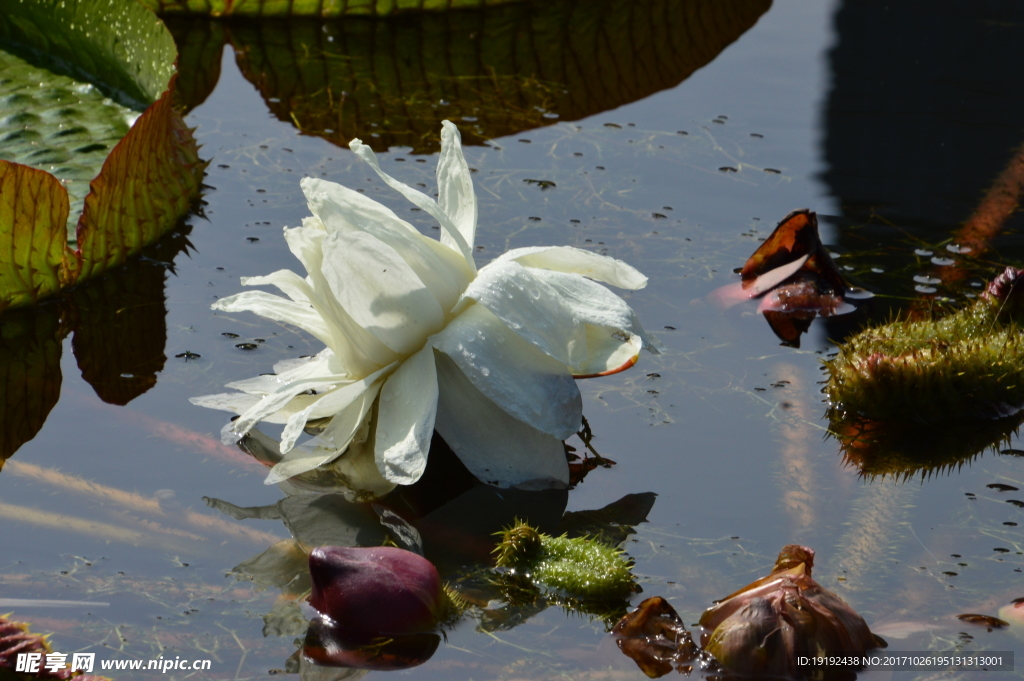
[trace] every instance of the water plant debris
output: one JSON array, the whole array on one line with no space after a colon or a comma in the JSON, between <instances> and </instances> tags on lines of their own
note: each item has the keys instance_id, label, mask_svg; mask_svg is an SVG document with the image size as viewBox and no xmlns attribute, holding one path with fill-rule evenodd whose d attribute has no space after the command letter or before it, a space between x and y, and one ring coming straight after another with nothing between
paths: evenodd
<instances>
[{"instance_id":1,"label":"water plant debris","mask_svg":"<svg viewBox=\"0 0 1024 681\"><path fill-rule=\"evenodd\" d=\"M811 322L817 316L832 316L853 311L853 307L844 303L844 297L850 288L820 239L816 214L807 208L790 212L746 262L740 271L741 283L719 288L713 295L722 305L730 306L746 299L760 298L758 312L762 313L777 336L787 345L798 346L800 336L808 330Z\"/></svg>"},{"instance_id":2,"label":"water plant debris","mask_svg":"<svg viewBox=\"0 0 1024 681\"><path fill-rule=\"evenodd\" d=\"M519 521L499 534L501 538L495 550L496 564L500 574L513 580L524 581L537 588L560 593L569 597L595 601L620 601L639 590L631 570L631 562L621 550L597 540L583 537L570 538L566 536L554 537L540 532L525 522Z\"/></svg>"},{"instance_id":3,"label":"water plant debris","mask_svg":"<svg viewBox=\"0 0 1024 681\"><path fill-rule=\"evenodd\" d=\"M832 411L842 419L856 417L880 421L910 421L933 424L955 421L993 420L1014 416L1024 407L1024 332L1020 324L1024 307L1023 272L1011 267L995 278L973 304L953 314L932 314L923 319L902 318L881 326L868 328L839 345L839 355L826 363L830 376L826 389Z\"/></svg>"}]
</instances>

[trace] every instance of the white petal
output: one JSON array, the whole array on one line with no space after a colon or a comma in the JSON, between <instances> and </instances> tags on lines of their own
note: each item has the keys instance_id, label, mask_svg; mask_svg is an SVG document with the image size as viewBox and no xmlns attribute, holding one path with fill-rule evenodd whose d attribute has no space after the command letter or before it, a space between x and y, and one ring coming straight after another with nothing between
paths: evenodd
<instances>
[{"instance_id":1,"label":"white petal","mask_svg":"<svg viewBox=\"0 0 1024 681\"><path fill-rule=\"evenodd\" d=\"M494 262L512 260L529 267L582 275L594 280L604 282L620 288L635 290L646 287L648 279L637 270L623 261L584 250L565 246L559 247L530 247L514 249L499 256Z\"/></svg>"},{"instance_id":2,"label":"white petal","mask_svg":"<svg viewBox=\"0 0 1024 681\"><path fill-rule=\"evenodd\" d=\"M477 221L477 204L470 171L462 153L461 136L456 126L446 119L442 122L441 143L441 151L436 172L438 191L438 205L448 215L466 243L472 247L475 241L475 233ZM447 233L442 233L440 242L456 249L460 247Z\"/></svg>"},{"instance_id":3,"label":"white petal","mask_svg":"<svg viewBox=\"0 0 1024 681\"><path fill-rule=\"evenodd\" d=\"M465 297L473 299L484 305L511 329L525 339L564 364L572 366L586 358L585 329L563 302L557 291L536 275L545 271L528 269L513 261L492 263L481 269L477 277L466 290Z\"/></svg>"},{"instance_id":4,"label":"white petal","mask_svg":"<svg viewBox=\"0 0 1024 681\"><path fill-rule=\"evenodd\" d=\"M344 453L356 431L366 420L383 380L377 380L358 394L354 400L333 416L330 426L333 432L332 439L334 446L328 447L316 446L316 441L308 446L292 448L294 436L285 448L284 437L281 443L281 451L287 453L280 462L274 466L266 479L265 484L274 484L332 461Z\"/></svg>"},{"instance_id":5,"label":"white petal","mask_svg":"<svg viewBox=\"0 0 1024 681\"><path fill-rule=\"evenodd\" d=\"M310 296L312 292L307 281L291 270L279 270L268 275L251 277L241 277L242 286L274 285L296 302L310 304Z\"/></svg>"},{"instance_id":6,"label":"white petal","mask_svg":"<svg viewBox=\"0 0 1024 681\"><path fill-rule=\"evenodd\" d=\"M646 333L635 313L624 300L603 286L578 275L542 270L533 270L534 274L554 290L575 319L585 324L611 327L632 336L639 336L645 349L657 354L663 349L658 341Z\"/></svg>"},{"instance_id":7,"label":"white petal","mask_svg":"<svg viewBox=\"0 0 1024 681\"><path fill-rule=\"evenodd\" d=\"M642 339L636 335L628 335L617 329L599 326L587 325L587 347L588 353L585 362L573 368L573 377L578 378L588 378L612 374L626 369L635 364L643 345Z\"/></svg>"},{"instance_id":8,"label":"white petal","mask_svg":"<svg viewBox=\"0 0 1024 681\"><path fill-rule=\"evenodd\" d=\"M393 367L387 367L359 380L340 387L317 397L303 409L294 413L289 419L282 433L280 450L283 454L289 452L305 427L308 420L331 417L344 412L353 404L365 401L367 392L372 390L374 397L381 386L377 385Z\"/></svg>"},{"instance_id":9,"label":"white petal","mask_svg":"<svg viewBox=\"0 0 1024 681\"><path fill-rule=\"evenodd\" d=\"M396 485L383 477L377 467L374 454L374 432L376 423L372 416L364 422L352 437L344 455L332 462L328 469L330 474L337 477L344 486L340 491L349 501L362 502L382 496L394 489Z\"/></svg>"},{"instance_id":10,"label":"white petal","mask_svg":"<svg viewBox=\"0 0 1024 681\"><path fill-rule=\"evenodd\" d=\"M445 312L450 311L475 273L468 268L465 261L457 251L419 233L413 226L397 217L390 209L362 194L337 184L314 178L304 178L302 185L310 210L314 212L328 231L354 232L361 231L368 233L395 249L431 292Z\"/></svg>"},{"instance_id":11,"label":"white petal","mask_svg":"<svg viewBox=\"0 0 1024 681\"><path fill-rule=\"evenodd\" d=\"M478 390L513 417L563 441L581 428L582 402L579 390L565 366L516 334L483 305L472 305L431 340L435 348L447 354Z\"/></svg>"},{"instance_id":12,"label":"white petal","mask_svg":"<svg viewBox=\"0 0 1024 681\"><path fill-rule=\"evenodd\" d=\"M332 333L332 340L326 344L335 351L351 375L361 376L396 360L397 356L376 337L353 320L351 314L336 298L323 272L323 244L326 233L316 220L316 226L307 226L285 230L284 234L291 250L303 263L310 277L306 285L310 301L324 319Z\"/></svg>"},{"instance_id":13,"label":"white petal","mask_svg":"<svg viewBox=\"0 0 1024 681\"><path fill-rule=\"evenodd\" d=\"M446 212L434 201L424 194L396 180L381 169L378 161L373 151L358 139L350 141L350 149L371 166L388 185L399 192L418 207L425 211L437 220L442 230L454 243L465 260L468 267L475 273L476 268L472 252L472 244L465 239Z\"/></svg>"},{"instance_id":14,"label":"white petal","mask_svg":"<svg viewBox=\"0 0 1024 681\"><path fill-rule=\"evenodd\" d=\"M398 484L411 484L420 478L425 468L434 426L438 395L434 349L428 344L410 357L389 377L380 392L375 449L376 465L387 480Z\"/></svg>"},{"instance_id":15,"label":"white petal","mask_svg":"<svg viewBox=\"0 0 1024 681\"><path fill-rule=\"evenodd\" d=\"M330 350L325 350L312 357L300 358L296 360L289 360L288 368L283 370L278 369L279 364L275 364L275 374L266 374L229 383L225 386L251 394L265 395L276 391L292 381L328 374L337 373L340 366L336 361L331 361L334 357ZM325 382L324 387L333 383Z\"/></svg>"},{"instance_id":16,"label":"white petal","mask_svg":"<svg viewBox=\"0 0 1024 681\"><path fill-rule=\"evenodd\" d=\"M213 305L214 309L229 312L249 311L271 320L291 324L309 333L325 344L331 343L331 334L322 317L308 304L294 302L269 293L258 291L247 291L220 299Z\"/></svg>"},{"instance_id":17,"label":"white petal","mask_svg":"<svg viewBox=\"0 0 1024 681\"><path fill-rule=\"evenodd\" d=\"M421 347L426 338L443 327L445 316L437 301L412 270L395 250L369 234L334 232L325 237L323 245L323 274L338 302L351 316L354 322L365 329L394 352L403 355Z\"/></svg>"},{"instance_id":18,"label":"white petal","mask_svg":"<svg viewBox=\"0 0 1024 681\"><path fill-rule=\"evenodd\" d=\"M576 319L583 323L599 325L625 330L631 330L632 322L632 310L622 298L603 286L578 275L542 270L533 270L533 274L551 288Z\"/></svg>"},{"instance_id":19,"label":"white petal","mask_svg":"<svg viewBox=\"0 0 1024 681\"><path fill-rule=\"evenodd\" d=\"M192 397L188 399L191 403L198 406L232 412L237 414L241 413L255 405L260 399L258 396L250 395L244 393L234 392Z\"/></svg>"},{"instance_id":20,"label":"white petal","mask_svg":"<svg viewBox=\"0 0 1024 681\"><path fill-rule=\"evenodd\" d=\"M280 375L299 369L307 363L319 359L326 357L326 353L331 353L330 349L325 349L313 357L308 357L288 358L280 360L273 365L273 370L275 374Z\"/></svg>"},{"instance_id":21,"label":"white petal","mask_svg":"<svg viewBox=\"0 0 1024 681\"><path fill-rule=\"evenodd\" d=\"M293 381L281 387L265 396L255 405L242 414L238 419L231 424L231 431L238 435L243 435L254 425L282 409L296 396L306 391L325 384L343 384L348 382L347 376L326 374L322 376Z\"/></svg>"},{"instance_id":22,"label":"white petal","mask_svg":"<svg viewBox=\"0 0 1024 681\"><path fill-rule=\"evenodd\" d=\"M569 473L563 443L556 438L541 432L512 417L482 394L446 354L437 354L436 359L438 381L440 392L435 426L440 434L472 474L484 482L502 487L518 487L530 489L563 488L568 485Z\"/></svg>"}]
</instances>

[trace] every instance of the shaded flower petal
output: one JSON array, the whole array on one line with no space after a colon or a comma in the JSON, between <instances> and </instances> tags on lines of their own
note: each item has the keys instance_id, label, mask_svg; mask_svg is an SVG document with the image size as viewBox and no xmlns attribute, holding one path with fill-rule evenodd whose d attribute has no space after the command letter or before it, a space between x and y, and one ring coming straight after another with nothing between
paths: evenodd
<instances>
[{"instance_id":1,"label":"shaded flower petal","mask_svg":"<svg viewBox=\"0 0 1024 681\"><path fill-rule=\"evenodd\" d=\"M308 304L294 302L263 291L246 291L220 299L213 305L214 309L227 312L249 311L271 320L290 323L306 331L325 344L332 340L330 332L322 317Z\"/></svg>"},{"instance_id":2,"label":"shaded flower petal","mask_svg":"<svg viewBox=\"0 0 1024 681\"><path fill-rule=\"evenodd\" d=\"M349 382L347 376L339 374L333 375L328 374L323 376L296 380L282 386L275 391L266 395L255 405L242 414L238 419L231 424L230 430L237 435L245 434L252 426L283 408L296 396L306 391L325 384L344 384Z\"/></svg>"},{"instance_id":3,"label":"shaded flower petal","mask_svg":"<svg viewBox=\"0 0 1024 681\"><path fill-rule=\"evenodd\" d=\"M433 339L434 347L448 355L478 390L513 417L563 441L581 428L582 401L578 388L564 365L517 335L483 305L472 305Z\"/></svg>"},{"instance_id":4,"label":"shaded flower petal","mask_svg":"<svg viewBox=\"0 0 1024 681\"><path fill-rule=\"evenodd\" d=\"M353 320L351 313L335 297L323 271L323 244L326 233L319 219L304 220L304 227L284 230L284 235L290 249L303 263L309 275L305 281L310 302L324 318L332 332L332 341L328 344L341 359L351 375L358 377L396 360L398 356L369 331Z\"/></svg>"},{"instance_id":5,"label":"shaded flower petal","mask_svg":"<svg viewBox=\"0 0 1024 681\"><path fill-rule=\"evenodd\" d=\"M586 356L585 328L558 295L555 289L536 275L542 271L528 269L514 262L496 262L488 265L480 270L477 277L467 289L464 295L484 305L511 329L525 339L564 364L572 366L584 360Z\"/></svg>"},{"instance_id":6,"label":"shaded flower petal","mask_svg":"<svg viewBox=\"0 0 1024 681\"><path fill-rule=\"evenodd\" d=\"M325 237L323 244L323 273L335 297L356 323L369 331L385 345L400 355L408 354L423 344L425 338L444 327L444 315L437 301L412 270L395 250L369 234L334 232Z\"/></svg>"},{"instance_id":7,"label":"shaded flower petal","mask_svg":"<svg viewBox=\"0 0 1024 681\"><path fill-rule=\"evenodd\" d=\"M229 383L225 386L251 394L264 395L272 393L293 380L309 378L327 374L340 373L342 369L330 350L325 350L312 357L301 358L292 362L287 368L279 369L279 365L275 365L275 374L266 374ZM332 381L325 381L321 388L333 385Z\"/></svg>"},{"instance_id":8,"label":"shaded flower petal","mask_svg":"<svg viewBox=\"0 0 1024 681\"><path fill-rule=\"evenodd\" d=\"M307 281L291 270L279 270L268 275L248 277L241 277L240 282L244 286L271 285L275 286L289 297L293 302L311 305L310 296L312 292Z\"/></svg>"},{"instance_id":9,"label":"shaded flower petal","mask_svg":"<svg viewBox=\"0 0 1024 681\"><path fill-rule=\"evenodd\" d=\"M300 433L295 433L287 444L289 451L285 448L284 434L282 435L281 450L289 452L272 468L265 481L265 485L276 484L293 476L310 470L335 460L344 453L356 432L368 417L383 380L377 380L370 385L347 406L337 410L330 423L334 434L332 446L324 447L316 440L304 446L292 448L296 437ZM303 427L306 419L302 419Z\"/></svg>"},{"instance_id":10,"label":"shaded flower petal","mask_svg":"<svg viewBox=\"0 0 1024 681\"><path fill-rule=\"evenodd\" d=\"M620 260L581 249L565 246L558 247L530 247L514 249L499 256L494 262L505 261L514 261L524 266L528 267L582 275L591 279L604 282L620 288L634 290L644 288L648 282L648 278L631 266Z\"/></svg>"},{"instance_id":11,"label":"shaded flower petal","mask_svg":"<svg viewBox=\"0 0 1024 681\"><path fill-rule=\"evenodd\" d=\"M252 407L261 400L258 396L237 392L231 393L224 393L193 397L189 398L190 403L198 406L231 412L239 414Z\"/></svg>"},{"instance_id":12,"label":"shaded flower petal","mask_svg":"<svg viewBox=\"0 0 1024 681\"><path fill-rule=\"evenodd\" d=\"M395 368L393 364L362 379L350 383L323 395L303 409L295 413L289 418L281 438L281 453L288 453L302 432L308 420L330 417L343 412L351 405L365 401L366 393L372 391L375 396L380 387L379 382ZM357 424L352 426L353 431Z\"/></svg>"},{"instance_id":13,"label":"shaded flower petal","mask_svg":"<svg viewBox=\"0 0 1024 681\"><path fill-rule=\"evenodd\" d=\"M320 220L327 231L355 232L360 231L370 234L394 249L404 260L436 298L443 311L450 311L474 275L458 252L434 239L422 235L409 223L399 219L390 209L362 194L337 184L314 178L305 178L301 183L310 209Z\"/></svg>"},{"instance_id":14,"label":"shaded flower petal","mask_svg":"<svg viewBox=\"0 0 1024 681\"><path fill-rule=\"evenodd\" d=\"M503 487L515 487L527 489L566 488L569 480L569 470L562 442L514 418L481 393L445 353L436 355L437 374L440 393L435 427L470 472L482 482Z\"/></svg>"},{"instance_id":15,"label":"shaded flower petal","mask_svg":"<svg viewBox=\"0 0 1024 681\"><path fill-rule=\"evenodd\" d=\"M398 181L383 171L373 151L358 139L353 139L350 143L350 149L371 166L376 172L389 186L398 191L410 201L436 219L441 227L442 233L452 240L472 271L476 273L476 267L472 252L472 246L465 238L445 211L434 201L429 197L405 184Z\"/></svg>"},{"instance_id":16,"label":"shaded flower petal","mask_svg":"<svg viewBox=\"0 0 1024 681\"><path fill-rule=\"evenodd\" d=\"M617 373L635 365L644 343L639 336L626 334L618 329L587 324L586 329L587 356L583 363L573 368L573 377L578 378L589 378Z\"/></svg>"},{"instance_id":17,"label":"shaded flower petal","mask_svg":"<svg viewBox=\"0 0 1024 681\"><path fill-rule=\"evenodd\" d=\"M243 392L224 392L214 395L203 395L199 397L189 397L188 401L199 407L205 407L209 409L216 409L237 414L243 414L257 405L262 395L258 394L247 394ZM292 415L305 409L314 398L312 395L296 395L281 409L262 420L267 423L287 423ZM229 429L232 424L228 423L228 430L230 434L225 443L232 444L237 440L236 433Z\"/></svg>"},{"instance_id":18,"label":"shaded flower petal","mask_svg":"<svg viewBox=\"0 0 1024 681\"><path fill-rule=\"evenodd\" d=\"M659 355L662 348L660 344L644 330L635 313L624 300L606 288L580 276L553 271L535 270L536 275L551 286L561 298L563 303L580 322L590 325L605 326L619 330L631 336L637 336L642 340L643 348Z\"/></svg>"},{"instance_id":19,"label":"shaded flower petal","mask_svg":"<svg viewBox=\"0 0 1024 681\"><path fill-rule=\"evenodd\" d=\"M438 397L438 388L433 347L428 344L403 362L382 387L380 395L376 435L375 454L378 467L387 480L398 484L411 484L420 478L425 468L428 451L434 428Z\"/></svg>"},{"instance_id":20,"label":"shaded flower petal","mask_svg":"<svg viewBox=\"0 0 1024 681\"><path fill-rule=\"evenodd\" d=\"M470 171L463 155L461 145L461 136L455 125L446 119L442 122L441 141L441 150L436 171L438 190L438 204L442 211L448 215L455 227L470 247L474 244L477 221L477 204ZM441 243L457 250L461 249L457 241L445 232L441 236Z\"/></svg>"}]
</instances>

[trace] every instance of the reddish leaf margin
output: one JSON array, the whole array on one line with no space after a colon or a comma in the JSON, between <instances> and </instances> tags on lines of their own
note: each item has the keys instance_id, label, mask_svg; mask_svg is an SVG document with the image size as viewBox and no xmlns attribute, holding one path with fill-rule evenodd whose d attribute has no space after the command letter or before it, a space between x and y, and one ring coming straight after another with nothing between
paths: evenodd
<instances>
[{"instance_id":1,"label":"reddish leaf margin","mask_svg":"<svg viewBox=\"0 0 1024 681\"><path fill-rule=\"evenodd\" d=\"M70 206L67 192L57 179L46 172L12 162L0 161L0 310L30 305L71 285L120 264L171 230L198 197L206 164L199 157L195 138L173 106L175 75L162 96L142 113L126 136L112 150L97 177L92 181L76 231L78 250L73 253L67 245L66 222Z\"/></svg>"}]
</instances>

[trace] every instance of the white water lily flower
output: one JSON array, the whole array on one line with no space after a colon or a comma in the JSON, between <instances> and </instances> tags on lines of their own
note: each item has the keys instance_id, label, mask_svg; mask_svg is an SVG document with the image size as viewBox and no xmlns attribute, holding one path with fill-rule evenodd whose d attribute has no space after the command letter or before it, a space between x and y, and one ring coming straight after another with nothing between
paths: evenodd
<instances>
[{"instance_id":1,"label":"white water lily flower","mask_svg":"<svg viewBox=\"0 0 1024 681\"><path fill-rule=\"evenodd\" d=\"M362 453L371 445L376 466L390 484L411 484L422 475L435 428L473 475L489 484L534 488L567 485L568 469L562 442L581 427L582 405L575 378L615 373L634 364L642 347L655 351L629 305L595 280L631 290L644 287L648 279L622 261L569 247L534 247L511 250L478 271L472 256L477 217L476 199L456 126L444 121L437 176L438 202L382 172L373 151L357 139L350 146L383 180L439 222L441 241L424 236L386 207L351 189L311 177L300 183L313 216L283 233L289 246L309 274L304 278L286 269L261 277L242 278L243 285L275 285L288 299L258 291L241 293L219 300L212 308L229 312L248 311L302 328L327 345L316 357L279 363L272 374L227 384L242 392L192 398L197 405L233 411L241 416L226 427L235 437L246 434L259 420L284 424L280 449L284 456L267 477L268 485L335 460L351 446ZM295 446L308 422L329 417L331 421L312 443Z\"/></svg>"}]
</instances>

